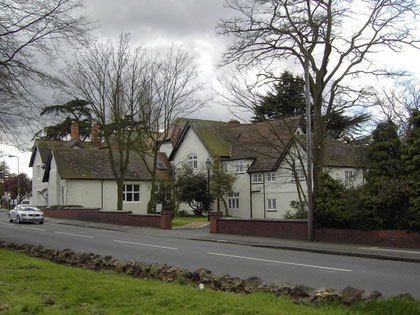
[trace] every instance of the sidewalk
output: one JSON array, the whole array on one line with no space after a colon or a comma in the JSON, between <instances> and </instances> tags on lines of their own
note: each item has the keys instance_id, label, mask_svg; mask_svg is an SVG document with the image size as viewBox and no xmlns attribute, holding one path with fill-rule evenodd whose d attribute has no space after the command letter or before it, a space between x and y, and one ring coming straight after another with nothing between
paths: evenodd
<instances>
[{"instance_id":1,"label":"sidewalk","mask_svg":"<svg viewBox=\"0 0 420 315\"><path fill-rule=\"evenodd\" d=\"M218 234L209 233L209 225L205 223L203 227L191 226L178 227L171 230L164 230L153 228L143 227L127 226L71 220L64 219L46 218L46 222L53 222L59 224L78 226L90 228L108 229L109 230L134 233L140 235L147 235L159 237L168 237L207 242L229 243L242 245L268 248L301 251L323 254L349 256L377 259L400 261L415 263L420 263L420 249L386 248L355 244L345 244L314 242L274 238L225 234Z\"/></svg>"}]
</instances>

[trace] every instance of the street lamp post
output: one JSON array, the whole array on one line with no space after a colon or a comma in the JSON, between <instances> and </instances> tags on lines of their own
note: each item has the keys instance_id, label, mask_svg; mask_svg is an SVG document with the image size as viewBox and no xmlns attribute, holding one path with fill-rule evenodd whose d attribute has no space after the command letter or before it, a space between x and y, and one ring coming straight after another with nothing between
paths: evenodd
<instances>
[{"instance_id":1,"label":"street lamp post","mask_svg":"<svg viewBox=\"0 0 420 315\"><path fill-rule=\"evenodd\" d=\"M18 188L17 199L17 203L19 203L20 197L20 181L19 174L20 176L19 163L20 165L19 161L19 157L15 155L8 155L9 158L14 157L18 158L17 159L17 166L18 170L17 181Z\"/></svg>"}]
</instances>

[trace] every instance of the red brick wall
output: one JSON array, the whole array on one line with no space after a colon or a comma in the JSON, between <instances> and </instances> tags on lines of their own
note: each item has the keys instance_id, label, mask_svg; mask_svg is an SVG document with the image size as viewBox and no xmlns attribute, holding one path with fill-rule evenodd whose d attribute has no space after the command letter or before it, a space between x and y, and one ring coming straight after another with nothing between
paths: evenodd
<instances>
[{"instance_id":1,"label":"red brick wall","mask_svg":"<svg viewBox=\"0 0 420 315\"><path fill-rule=\"evenodd\" d=\"M217 224L216 233L239 234L245 235L262 236L275 237L282 238L303 240L307 239L307 223L299 220L281 220L247 219L225 218L227 219L218 219Z\"/></svg>"},{"instance_id":2,"label":"red brick wall","mask_svg":"<svg viewBox=\"0 0 420 315\"><path fill-rule=\"evenodd\" d=\"M253 219L247 219L217 218L212 233L220 233L244 235L273 237L289 239L307 240L307 225L306 221L300 220L275 220ZM314 229L314 241L338 243L357 244L376 246L414 248L420 248L420 233L410 233L406 231L389 230L379 231L368 231L337 229Z\"/></svg>"},{"instance_id":3,"label":"red brick wall","mask_svg":"<svg viewBox=\"0 0 420 315\"><path fill-rule=\"evenodd\" d=\"M142 226L155 227L169 229L172 227L172 222L163 216L157 215L142 215L134 214L130 211L100 211L96 209L52 209L46 208L43 209L45 216L50 217L67 219L80 220L84 221L106 223L127 225ZM161 220L165 220L162 226L161 224Z\"/></svg>"}]
</instances>

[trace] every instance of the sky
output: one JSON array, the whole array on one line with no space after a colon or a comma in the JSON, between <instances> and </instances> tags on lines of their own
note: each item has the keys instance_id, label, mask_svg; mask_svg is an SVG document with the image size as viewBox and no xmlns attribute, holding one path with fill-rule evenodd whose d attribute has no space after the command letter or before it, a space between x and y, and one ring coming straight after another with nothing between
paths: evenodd
<instances>
[{"instance_id":1,"label":"sky","mask_svg":"<svg viewBox=\"0 0 420 315\"><path fill-rule=\"evenodd\" d=\"M195 57L199 66L201 80L207 83L209 90L217 84L217 77L222 70L216 68L222 53L228 46L228 38L216 36L215 27L220 18L231 16L232 12L224 6L224 0L124 0L120 1L110 0L85 0L85 8L83 12L96 22L97 27L93 33L98 39L117 38L122 32L130 34L134 43L144 45L148 47L167 47L172 44L181 45ZM419 52L412 49L403 54L393 55L387 55L384 61L391 67L408 69L420 78L420 63L412 61L418 60ZM11 154L20 156L20 171L31 175L32 171L28 166L31 152L21 153L15 148L2 146L3 155L0 160L5 160L11 167L11 171L17 173L17 159L6 157ZM228 120L233 118L226 107L219 105L217 101L211 103L208 107L196 113L192 117L197 118L219 120Z\"/></svg>"}]
</instances>

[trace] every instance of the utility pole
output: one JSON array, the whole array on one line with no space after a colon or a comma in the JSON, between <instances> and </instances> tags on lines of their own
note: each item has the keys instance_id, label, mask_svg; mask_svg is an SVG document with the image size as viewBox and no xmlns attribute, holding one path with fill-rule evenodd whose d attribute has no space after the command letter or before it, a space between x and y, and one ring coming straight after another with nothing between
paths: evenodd
<instances>
[{"instance_id":1,"label":"utility pole","mask_svg":"<svg viewBox=\"0 0 420 315\"><path fill-rule=\"evenodd\" d=\"M307 164L307 179L308 217L308 241L313 241L313 199L312 176L312 139L311 116L311 99L310 94L309 71L309 67L307 53L305 53L305 83L306 105L306 142Z\"/></svg>"}]
</instances>

